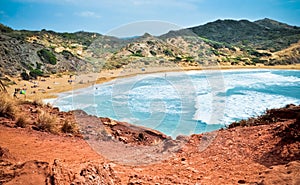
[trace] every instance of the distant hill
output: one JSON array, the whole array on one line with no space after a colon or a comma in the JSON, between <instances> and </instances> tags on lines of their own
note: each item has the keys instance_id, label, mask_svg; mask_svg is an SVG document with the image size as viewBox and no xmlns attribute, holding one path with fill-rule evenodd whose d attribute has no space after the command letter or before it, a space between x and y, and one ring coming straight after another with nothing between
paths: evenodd
<instances>
[{"instance_id":1,"label":"distant hill","mask_svg":"<svg viewBox=\"0 0 300 185\"><path fill-rule=\"evenodd\" d=\"M163 66L165 67L176 66L237 65L242 66L262 64L266 65L291 64L300 63L300 27L292 26L269 19L263 19L252 22L247 20L219 20L203 25L176 31L171 31L163 35L156 37L146 33L142 36L129 38L119 38L81 31L73 33L59 33L49 30L34 31L22 30L16 30L0 24L0 77L5 75L14 76L22 74L23 77L30 78L65 72L73 72L80 71L87 72L96 71L102 69L115 69L125 67L137 68L151 66Z\"/></svg>"},{"instance_id":2,"label":"distant hill","mask_svg":"<svg viewBox=\"0 0 300 185\"><path fill-rule=\"evenodd\" d=\"M278 51L288 47L290 44L295 43L300 39L300 27L292 26L269 19L268 18L252 22L245 20L219 20L212 22L208 23L204 25L188 28L189 29L199 36L213 41L222 42L238 46L247 46L255 48L253 49L258 49L274 51Z\"/></svg>"}]
</instances>

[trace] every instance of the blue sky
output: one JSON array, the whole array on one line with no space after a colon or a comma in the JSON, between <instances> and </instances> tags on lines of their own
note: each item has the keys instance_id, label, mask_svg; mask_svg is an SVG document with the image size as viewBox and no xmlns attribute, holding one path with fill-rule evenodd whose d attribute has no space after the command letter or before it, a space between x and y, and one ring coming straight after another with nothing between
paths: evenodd
<instances>
[{"instance_id":1,"label":"blue sky","mask_svg":"<svg viewBox=\"0 0 300 185\"><path fill-rule=\"evenodd\" d=\"M187 27L199 25L219 19L247 19L253 21L267 17L273 19L292 25L300 26L300 0L0 0L0 22L15 29L20 29L39 30L43 29L52 30L60 32L91 31L98 32L104 34L130 23L147 21L150 22L159 22L170 23L170 28L165 28L168 24L157 25L161 32L171 29L175 29L176 25L180 27ZM160 34L153 31L153 34Z\"/></svg>"}]
</instances>

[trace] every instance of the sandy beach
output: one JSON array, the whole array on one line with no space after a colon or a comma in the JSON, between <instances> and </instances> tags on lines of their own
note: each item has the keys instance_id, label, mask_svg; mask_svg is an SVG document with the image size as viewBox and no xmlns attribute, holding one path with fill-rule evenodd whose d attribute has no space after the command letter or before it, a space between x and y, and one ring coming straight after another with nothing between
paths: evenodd
<instances>
[{"instance_id":1,"label":"sandy beach","mask_svg":"<svg viewBox=\"0 0 300 185\"><path fill-rule=\"evenodd\" d=\"M11 78L16 84L10 85L7 89L9 93L13 96L15 89L22 89L26 90L26 95L18 93L17 97L21 99L26 99L34 101L39 101L43 99L53 98L57 97L57 94L60 93L82 88L88 87L95 84L100 84L118 78L122 78L134 76L140 74L147 74L165 72L171 72L197 70L215 70L238 69L293 69L300 70L300 64L296 64L294 65L270 66L259 65L255 66L224 66L204 67L194 66L180 67L176 66L158 67L133 68L123 68L115 70L103 70L99 73L77 74L60 74L52 75L46 78L40 76L37 80L33 80L27 81L23 80L19 77Z\"/></svg>"}]
</instances>

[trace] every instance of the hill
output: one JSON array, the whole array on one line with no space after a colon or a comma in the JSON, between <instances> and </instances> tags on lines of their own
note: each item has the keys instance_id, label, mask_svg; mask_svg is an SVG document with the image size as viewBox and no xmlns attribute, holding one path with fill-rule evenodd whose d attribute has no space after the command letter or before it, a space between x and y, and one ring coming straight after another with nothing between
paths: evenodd
<instances>
[{"instance_id":1,"label":"hill","mask_svg":"<svg viewBox=\"0 0 300 185\"><path fill-rule=\"evenodd\" d=\"M207 24L190 28L189 29L199 36L206 38L213 41L222 42L243 47L243 46L252 47L253 49L264 50L268 50L272 52L281 50L288 47L290 44L295 43L299 40L300 36L300 27L292 26L269 19L266 18L264 19L252 22L245 20L235 21L237 20L218 20L214 22L207 23Z\"/></svg>"},{"instance_id":2,"label":"hill","mask_svg":"<svg viewBox=\"0 0 300 185\"><path fill-rule=\"evenodd\" d=\"M48 30L35 31L19 30L14 30L0 23L0 77L21 75L23 79L37 78L39 76L49 76L49 74L83 72L87 73L104 69L154 67L188 66L199 67L216 65L227 66L254 66L263 64L266 65L282 65L300 63L300 54L299 50L300 46L300 28L282 23L269 19L265 19L251 22L247 20L219 20L199 26L176 31L172 31L158 37L153 36L147 33L141 36L124 39L92 33L82 31L73 33L59 33Z\"/></svg>"}]
</instances>

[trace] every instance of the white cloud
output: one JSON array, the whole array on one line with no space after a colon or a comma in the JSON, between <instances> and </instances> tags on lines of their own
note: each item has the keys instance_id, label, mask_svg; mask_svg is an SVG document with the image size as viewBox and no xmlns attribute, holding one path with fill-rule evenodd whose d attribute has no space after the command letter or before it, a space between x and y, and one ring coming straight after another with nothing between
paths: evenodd
<instances>
[{"instance_id":1,"label":"white cloud","mask_svg":"<svg viewBox=\"0 0 300 185\"><path fill-rule=\"evenodd\" d=\"M83 12L75 13L77 16L89 18L97 18L97 19L101 18L101 16L94 12L90 11L81 11Z\"/></svg>"}]
</instances>

